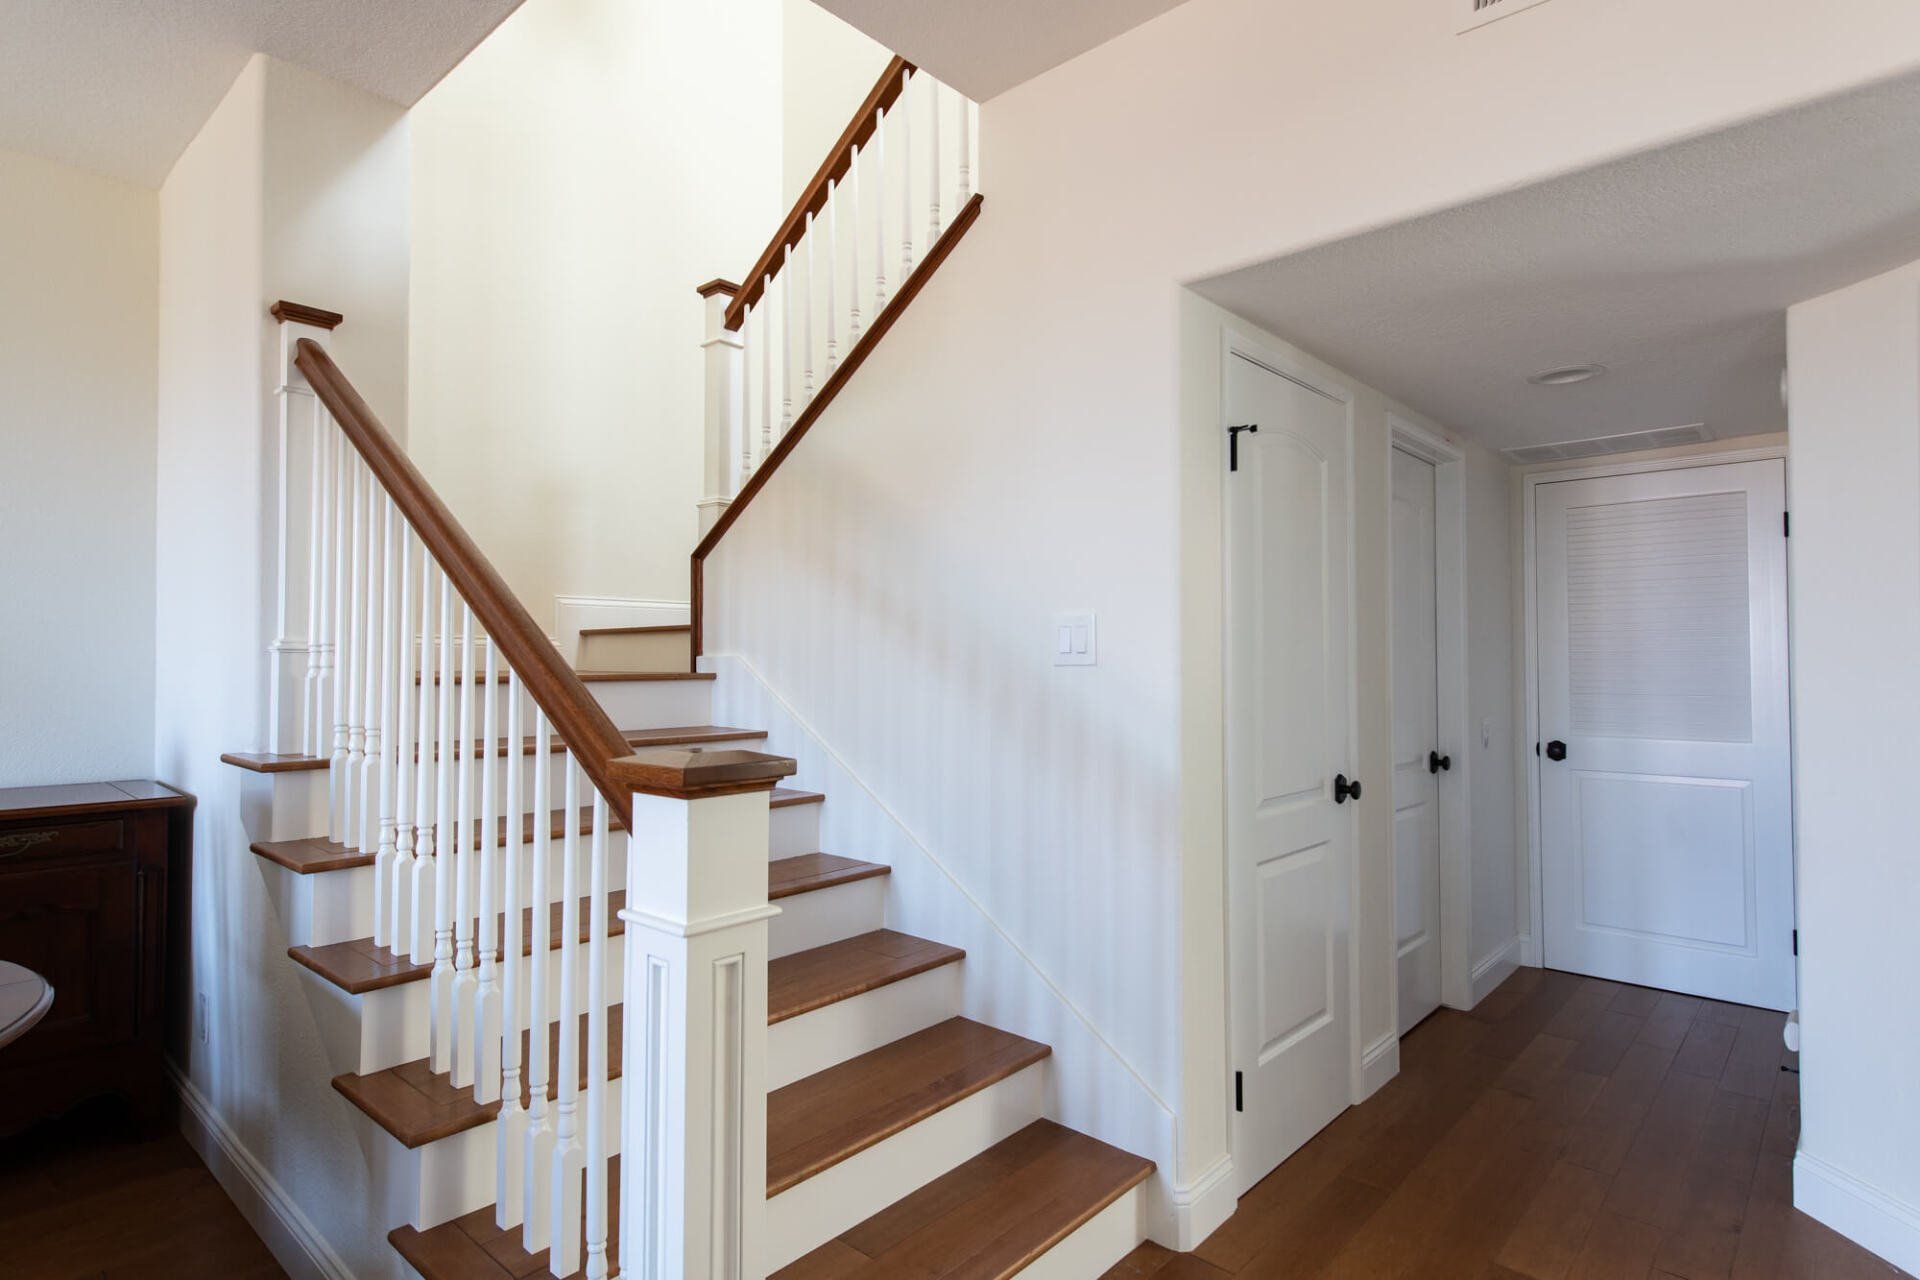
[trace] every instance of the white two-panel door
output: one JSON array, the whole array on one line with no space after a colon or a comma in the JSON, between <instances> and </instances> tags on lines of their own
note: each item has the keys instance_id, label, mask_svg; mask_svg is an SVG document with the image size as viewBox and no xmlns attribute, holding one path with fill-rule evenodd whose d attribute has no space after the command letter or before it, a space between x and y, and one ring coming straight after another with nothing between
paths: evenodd
<instances>
[{"instance_id":1,"label":"white two-panel door","mask_svg":"<svg viewBox=\"0 0 1920 1280\"><path fill-rule=\"evenodd\" d=\"M1394 808L1399 1032L1403 1035L1440 1005L1439 816L1437 774L1440 769L1436 621L1436 473L1433 464L1395 447L1391 452L1391 625L1393 680L1393 802Z\"/></svg>"},{"instance_id":2,"label":"white two-panel door","mask_svg":"<svg viewBox=\"0 0 1920 1280\"><path fill-rule=\"evenodd\" d=\"M1230 423L1257 426L1238 434L1238 468L1227 476L1227 762L1231 1065L1238 1077L1233 1149L1235 1177L1243 1193L1351 1102L1350 942L1353 846L1352 803L1335 804L1335 778L1351 769L1349 586L1350 542L1349 405L1343 400L1233 353L1227 357L1226 405Z\"/></svg>"},{"instance_id":3,"label":"white two-panel door","mask_svg":"<svg viewBox=\"0 0 1920 1280\"><path fill-rule=\"evenodd\" d=\"M1536 498L1542 881L1545 961L1551 967L1752 1005L1789 1010L1795 1003L1787 663L1784 463L1764 460L1539 485Z\"/></svg>"}]
</instances>

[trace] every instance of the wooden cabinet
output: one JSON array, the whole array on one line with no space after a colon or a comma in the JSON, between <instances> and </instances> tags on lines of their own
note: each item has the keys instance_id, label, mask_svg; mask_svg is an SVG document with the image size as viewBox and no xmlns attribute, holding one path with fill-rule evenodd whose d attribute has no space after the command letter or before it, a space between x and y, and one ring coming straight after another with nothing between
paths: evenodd
<instances>
[{"instance_id":1,"label":"wooden cabinet","mask_svg":"<svg viewBox=\"0 0 1920 1280\"><path fill-rule=\"evenodd\" d=\"M185 868L192 798L154 781L119 782L0 790L0 958L34 969L52 984L56 998L43 1020L18 1041L0 1050L0 1134L100 1093L117 1092L130 1098L142 1120L151 1124L164 1115L167 1093L162 1061L166 1009L170 867Z\"/></svg>"}]
</instances>

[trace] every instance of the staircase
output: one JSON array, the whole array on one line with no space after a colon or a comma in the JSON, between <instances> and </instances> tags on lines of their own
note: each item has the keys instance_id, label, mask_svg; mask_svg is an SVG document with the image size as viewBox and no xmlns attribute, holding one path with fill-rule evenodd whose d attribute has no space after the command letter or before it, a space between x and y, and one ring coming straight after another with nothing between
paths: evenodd
<instances>
[{"instance_id":1,"label":"staircase","mask_svg":"<svg viewBox=\"0 0 1920 1280\"><path fill-rule=\"evenodd\" d=\"M958 183L944 187L938 139L956 98L896 58L743 287L709 286L709 526L694 556L690 623L582 631L579 670L568 667L324 351L338 314L282 303L280 634L306 640L276 646L270 751L222 757L256 777L258 858L329 1058L341 1121L359 1126L367 1164L340 1193L364 1197L388 1216L396 1273L442 1280L533 1276L1097 1276L1139 1242L1149 1162L1051 1122L1050 1047L967 1017L965 952L887 928L889 867L820 848L824 795L784 785L794 766L761 729L712 725L713 673L699 671L702 563L980 213L970 186L970 105L958 100ZM854 245L876 221L867 327L860 326L861 270L835 304L841 186L849 184ZM895 137L902 245L887 239L884 212L860 213L861 174L876 201L891 202L885 147ZM931 164L914 167L909 110L925 109ZM910 229L922 189L933 201L917 264ZM827 261L825 299L815 295L815 239ZM942 193L959 216L941 226ZM621 1155L642 1152L625 1180Z\"/></svg>"}]
</instances>

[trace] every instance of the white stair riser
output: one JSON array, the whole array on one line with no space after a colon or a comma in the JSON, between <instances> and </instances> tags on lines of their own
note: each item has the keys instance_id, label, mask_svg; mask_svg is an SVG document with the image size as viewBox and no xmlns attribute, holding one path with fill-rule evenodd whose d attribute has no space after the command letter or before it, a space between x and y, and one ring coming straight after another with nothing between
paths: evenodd
<instances>
[{"instance_id":1,"label":"white stair riser","mask_svg":"<svg viewBox=\"0 0 1920 1280\"><path fill-rule=\"evenodd\" d=\"M625 681L590 681L585 686L619 727L624 730L676 727L711 724L712 680L629 680ZM506 686L497 684L491 690L498 725L504 727L506 720ZM472 715L476 731L484 723L486 691L482 690L475 698ZM457 700L452 714L457 725L462 705ZM531 716L524 717L526 732L532 732Z\"/></svg>"},{"instance_id":2,"label":"white stair riser","mask_svg":"<svg viewBox=\"0 0 1920 1280\"><path fill-rule=\"evenodd\" d=\"M373 936L374 866L301 875L263 858L257 859L291 946L321 946ZM625 888L626 835L615 831L609 841L609 889ZM564 868L561 861L562 840L551 840L548 885L543 901L551 903L562 900ZM521 902L532 901L532 844L521 845ZM506 850L498 849L494 902L502 904ZM587 884L587 838L582 835L577 890L583 897ZM474 889L476 907L480 893L477 884Z\"/></svg>"},{"instance_id":3,"label":"white stair riser","mask_svg":"<svg viewBox=\"0 0 1920 1280\"><path fill-rule=\"evenodd\" d=\"M886 876L878 876L783 898L776 903L782 912L769 922L769 957L775 959L882 928L884 921Z\"/></svg>"},{"instance_id":4,"label":"white stair riser","mask_svg":"<svg viewBox=\"0 0 1920 1280\"><path fill-rule=\"evenodd\" d=\"M427 1057L430 1050L431 979L422 979L353 996L315 974L303 970L315 1015L328 1050L330 1072L368 1074ZM606 1003L620 1003L624 972L624 934L608 938L609 969L606 978ZM560 956L557 950L548 952L545 1013L551 1022L558 1007ZM576 1009L586 1008L587 970L583 953L575 975ZM531 957L521 957L519 978L522 989L529 980ZM527 1025L524 1006L518 1024Z\"/></svg>"},{"instance_id":5,"label":"white stair riser","mask_svg":"<svg viewBox=\"0 0 1920 1280\"><path fill-rule=\"evenodd\" d=\"M388 1201L415 1229L426 1230L496 1202L496 1151L499 1123L491 1121L410 1150L342 1097L338 1102L354 1111L362 1127L362 1137L373 1176L396 1197ZM610 1081L602 1128L610 1155L620 1153L620 1081ZM585 1093L580 1094L577 1113L584 1142Z\"/></svg>"},{"instance_id":6,"label":"white stair riser","mask_svg":"<svg viewBox=\"0 0 1920 1280\"><path fill-rule=\"evenodd\" d=\"M910 1192L1001 1141L1043 1116L1045 1059L855 1155L766 1201L767 1250L764 1256L769 1271L777 1270L883 1209Z\"/></svg>"},{"instance_id":7,"label":"white stair riser","mask_svg":"<svg viewBox=\"0 0 1920 1280\"><path fill-rule=\"evenodd\" d=\"M808 803L772 808L769 813L769 858L773 860L821 851L820 838L821 803Z\"/></svg>"},{"instance_id":8,"label":"white stair riser","mask_svg":"<svg viewBox=\"0 0 1920 1280\"><path fill-rule=\"evenodd\" d=\"M768 1089L776 1089L959 1015L961 1003L961 963L952 963L768 1026Z\"/></svg>"},{"instance_id":9,"label":"white stair riser","mask_svg":"<svg viewBox=\"0 0 1920 1280\"><path fill-rule=\"evenodd\" d=\"M1103 1275L1147 1237L1143 1219L1145 1211L1145 1193L1143 1184L1131 1189L1052 1247L1020 1273L1022 1280L1078 1280Z\"/></svg>"},{"instance_id":10,"label":"white stair riser","mask_svg":"<svg viewBox=\"0 0 1920 1280\"><path fill-rule=\"evenodd\" d=\"M690 666L690 634L684 631L582 637L581 657L575 665L586 670L685 672Z\"/></svg>"}]
</instances>

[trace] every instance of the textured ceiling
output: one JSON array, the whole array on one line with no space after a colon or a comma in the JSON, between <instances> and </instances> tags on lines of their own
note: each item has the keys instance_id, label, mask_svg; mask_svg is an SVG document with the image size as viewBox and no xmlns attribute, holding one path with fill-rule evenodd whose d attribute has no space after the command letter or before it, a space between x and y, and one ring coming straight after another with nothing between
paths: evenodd
<instances>
[{"instance_id":1,"label":"textured ceiling","mask_svg":"<svg viewBox=\"0 0 1920 1280\"><path fill-rule=\"evenodd\" d=\"M1443 423L1498 449L1702 422L1719 437L1785 428L1777 387L1785 356L1784 307L1920 257L1920 76L1896 81L1587 171L1197 283L1201 293ZM1541 389L1524 380L1540 370L1592 362L1608 366L1607 375L1579 386Z\"/></svg>"},{"instance_id":2,"label":"textured ceiling","mask_svg":"<svg viewBox=\"0 0 1920 1280\"><path fill-rule=\"evenodd\" d=\"M404 105L415 102L516 7L520 0L3 0L0 17L0 148L26 152L157 187L252 53L261 51Z\"/></svg>"},{"instance_id":3,"label":"textured ceiling","mask_svg":"<svg viewBox=\"0 0 1920 1280\"><path fill-rule=\"evenodd\" d=\"M975 100L984 101L1177 6L1183 0L817 0L825 8Z\"/></svg>"}]
</instances>

